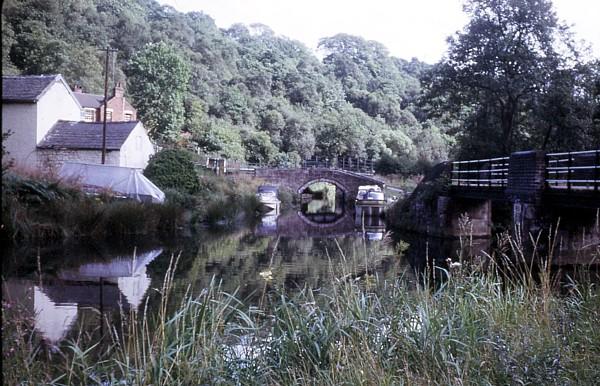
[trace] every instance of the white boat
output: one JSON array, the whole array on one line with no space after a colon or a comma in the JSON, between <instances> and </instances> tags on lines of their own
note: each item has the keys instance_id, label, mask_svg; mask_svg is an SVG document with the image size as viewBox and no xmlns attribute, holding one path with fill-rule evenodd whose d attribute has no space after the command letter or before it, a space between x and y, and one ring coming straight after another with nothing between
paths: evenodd
<instances>
[{"instance_id":1,"label":"white boat","mask_svg":"<svg viewBox=\"0 0 600 386\"><path fill-rule=\"evenodd\" d=\"M359 186L358 191L356 198L356 205L365 206L381 206L386 204L385 196L380 186L376 185L362 185L364 186Z\"/></svg>"},{"instance_id":2,"label":"white boat","mask_svg":"<svg viewBox=\"0 0 600 386\"><path fill-rule=\"evenodd\" d=\"M277 198L278 192L277 187L270 185L261 185L258 189L258 191L256 195L261 205L261 210L269 212L272 211L279 212L280 206L281 201Z\"/></svg>"}]
</instances>

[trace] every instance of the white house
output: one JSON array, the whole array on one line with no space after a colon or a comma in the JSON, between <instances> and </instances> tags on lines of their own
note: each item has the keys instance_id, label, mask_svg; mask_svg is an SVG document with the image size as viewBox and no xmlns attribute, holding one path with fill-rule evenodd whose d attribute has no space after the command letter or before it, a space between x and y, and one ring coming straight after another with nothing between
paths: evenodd
<instances>
[{"instance_id":1,"label":"white house","mask_svg":"<svg viewBox=\"0 0 600 386\"><path fill-rule=\"evenodd\" d=\"M65 161L101 163L102 123L92 122L81 122L82 107L66 82L61 75L37 75L35 76L3 76L2 87L2 133L11 132L3 144L9 153L8 157L13 159L18 166L29 168L57 168ZM144 168L155 150L142 123L138 121L120 122L107 122L106 141L106 164L139 168Z\"/></svg>"},{"instance_id":2,"label":"white house","mask_svg":"<svg viewBox=\"0 0 600 386\"><path fill-rule=\"evenodd\" d=\"M101 163L103 122L79 122L58 120L50 129L42 140L37 145L37 156L40 166L45 165L56 170L66 161L89 163ZM136 168L146 168L150 155L154 154L154 148L142 123L138 121L131 121L127 122L106 122L106 164Z\"/></svg>"},{"instance_id":3,"label":"white house","mask_svg":"<svg viewBox=\"0 0 600 386\"><path fill-rule=\"evenodd\" d=\"M10 130L11 134L4 142L4 146L10 152L9 156L14 159L17 165L30 167L38 165L36 147L50 129L59 119L76 121L80 119L81 113L81 106L73 95L64 79L59 75L44 75L40 76L3 76L2 83L2 134Z\"/></svg>"}]
</instances>

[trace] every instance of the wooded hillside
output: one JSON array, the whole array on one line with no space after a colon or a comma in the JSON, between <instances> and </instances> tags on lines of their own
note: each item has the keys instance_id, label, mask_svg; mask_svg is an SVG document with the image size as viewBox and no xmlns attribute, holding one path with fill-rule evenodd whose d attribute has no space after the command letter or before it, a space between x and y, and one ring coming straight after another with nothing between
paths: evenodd
<instances>
[{"instance_id":1,"label":"wooded hillside","mask_svg":"<svg viewBox=\"0 0 600 386\"><path fill-rule=\"evenodd\" d=\"M228 29L219 29L208 15L201 13L182 13L151 0L4 0L2 12L2 74L38 74L61 73L70 84L80 84L86 92L103 93L103 52L98 50L108 45L119 50L109 74L112 81L127 80L129 96L152 135L162 141L196 145L208 153L255 162L284 165L315 156L333 158L343 156L379 159L380 170L408 172L458 154L466 157L506 152L529 147L562 148L600 146L599 105L600 79L598 62L584 62L574 48L558 53L555 42L569 41L555 19L547 20L543 30L526 29L542 21L546 2L524 1L531 11L513 22L497 26L483 11L497 12L510 18L514 8L499 9L492 0L469 1L466 9L473 21L450 41L448 56L433 67L414 59L409 61L391 56L382 44L343 34L321 39L319 47L322 61L301 43L278 35L265 25L235 25ZM515 33L500 43L493 33L499 29ZM492 32L482 41L487 29ZM505 63L517 63L508 69Z\"/></svg>"}]
</instances>

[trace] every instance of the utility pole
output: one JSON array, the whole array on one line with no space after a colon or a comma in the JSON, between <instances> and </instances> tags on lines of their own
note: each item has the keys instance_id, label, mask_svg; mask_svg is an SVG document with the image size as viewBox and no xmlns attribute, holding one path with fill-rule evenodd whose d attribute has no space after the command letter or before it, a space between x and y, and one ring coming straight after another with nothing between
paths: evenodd
<instances>
[{"instance_id":1,"label":"utility pole","mask_svg":"<svg viewBox=\"0 0 600 386\"><path fill-rule=\"evenodd\" d=\"M116 52L116 49L112 49L108 46L102 51L106 51L105 66L104 92L104 104L103 118L102 141L101 164L105 164L106 158L106 137L107 115L108 79L108 74L109 56L110 52Z\"/></svg>"}]
</instances>

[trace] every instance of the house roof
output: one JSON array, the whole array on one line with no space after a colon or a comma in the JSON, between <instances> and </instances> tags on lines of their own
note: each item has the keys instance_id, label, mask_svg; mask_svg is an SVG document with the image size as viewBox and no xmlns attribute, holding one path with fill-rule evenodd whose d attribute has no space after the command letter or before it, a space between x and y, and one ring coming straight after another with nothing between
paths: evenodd
<instances>
[{"instance_id":1,"label":"house roof","mask_svg":"<svg viewBox=\"0 0 600 386\"><path fill-rule=\"evenodd\" d=\"M104 100L104 96L100 95L86 93L74 92L72 93L79 102L82 107L87 108L100 108L102 105Z\"/></svg>"},{"instance_id":2,"label":"house roof","mask_svg":"<svg viewBox=\"0 0 600 386\"><path fill-rule=\"evenodd\" d=\"M49 131L37 147L43 149L61 149L84 150L102 150L102 138L103 122L97 122L58 121ZM135 127L141 122L137 121L130 121L128 122L107 122L106 127L106 150L119 150Z\"/></svg>"},{"instance_id":3,"label":"house roof","mask_svg":"<svg viewBox=\"0 0 600 386\"><path fill-rule=\"evenodd\" d=\"M25 76L2 76L2 102L29 102L33 103L37 102L54 81L63 79L60 75L29 75Z\"/></svg>"}]
</instances>

